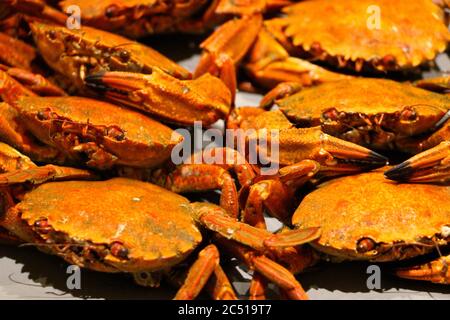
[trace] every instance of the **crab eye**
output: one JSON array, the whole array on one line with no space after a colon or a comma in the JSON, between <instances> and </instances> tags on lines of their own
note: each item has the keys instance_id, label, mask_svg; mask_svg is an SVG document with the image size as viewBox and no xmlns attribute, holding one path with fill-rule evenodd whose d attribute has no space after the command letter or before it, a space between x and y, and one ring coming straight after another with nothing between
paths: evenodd
<instances>
[{"instance_id":1,"label":"crab eye","mask_svg":"<svg viewBox=\"0 0 450 320\"><path fill-rule=\"evenodd\" d=\"M121 243L119 242L113 242L110 247L110 251L112 255L121 259L128 259L129 250Z\"/></svg>"},{"instance_id":2,"label":"crab eye","mask_svg":"<svg viewBox=\"0 0 450 320\"><path fill-rule=\"evenodd\" d=\"M338 113L336 109L332 108L333 109L329 109L323 112L323 118L326 120L333 120L333 121L338 119Z\"/></svg>"},{"instance_id":3,"label":"crab eye","mask_svg":"<svg viewBox=\"0 0 450 320\"><path fill-rule=\"evenodd\" d=\"M47 38L52 41L54 41L56 38L56 32L55 30L51 30L47 32Z\"/></svg>"},{"instance_id":4,"label":"crab eye","mask_svg":"<svg viewBox=\"0 0 450 320\"><path fill-rule=\"evenodd\" d=\"M407 108L402 111L400 115L400 120L405 121L415 121L417 118L417 114L414 109Z\"/></svg>"},{"instance_id":5,"label":"crab eye","mask_svg":"<svg viewBox=\"0 0 450 320\"><path fill-rule=\"evenodd\" d=\"M357 250L359 253L363 253L371 251L375 249L376 245L374 241L370 238L360 238L357 244Z\"/></svg>"},{"instance_id":6,"label":"crab eye","mask_svg":"<svg viewBox=\"0 0 450 320\"><path fill-rule=\"evenodd\" d=\"M105 16L109 18L111 18L117 15L117 11L118 9L117 5L113 5L115 4L108 6L105 10Z\"/></svg>"},{"instance_id":7,"label":"crab eye","mask_svg":"<svg viewBox=\"0 0 450 320\"><path fill-rule=\"evenodd\" d=\"M130 52L126 50L121 50L119 53L119 57L122 61L123 62L128 62L128 61L130 58Z\"/></svg>"}]
</instances>

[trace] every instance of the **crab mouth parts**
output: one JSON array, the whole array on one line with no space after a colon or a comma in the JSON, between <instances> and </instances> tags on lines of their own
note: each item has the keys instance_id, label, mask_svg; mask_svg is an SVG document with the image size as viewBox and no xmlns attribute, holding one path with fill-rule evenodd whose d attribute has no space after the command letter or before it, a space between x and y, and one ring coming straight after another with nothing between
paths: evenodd
<instances>
[{"instance_id":1,"label":"crab mouth parts","mask_svg":"<svg viewBox=\"0 0 450 320\"><path fill-rule=\"evenodd\" d=\"M117 161L118 157L104 149L102 142L107 137L115 140L119 142L125 140L125 132L116 126L95 126L88 123L84 124L74 122L67 118L62 117L49 110L39 111L35 118L40 122L51 121L49 136L59 149L61 149L78 158L82 158L86 157L85 162L89 165L102 168L110 168Z\"/></svg>"},{"instance_id":2,"label":"crab mouth parts","mask_svg":"<svg viewBox=\"0 0 450 320\"><path fill-rule=\"evenodd\" d=\"M448 241L444 235L436 235L431 238L424 238L416 242L408 243L403 241L399 241L392 243L378 243L370 238L361 238L358 242L356 248L357 252L369 258L370 260L380 262L396 260L402 260L411 258L429 253L434 249L439 250L439 246Z\"/></svg>"},{"instance_id":3,"label":"crab mouth parts","mask_svg":"<svg viewBox=\"0 0 450 320\"><path fill-rule=\"evenodd\" d=\"M135 62L131 57L131 53L126 49L126 46L133 45L133 42L127 43L112 47L107 47L101 43L91 44L87 43L81 38L73 34L67 34L62 36L58 39L50 40L52 42L58 42L63 44L64 48L60 56L60 60L64 60L66 58L72 59L77 66L78 64L78 76L82 81L90 73L101 70L123 70L125 69L134 72L143 72L143 66Z\"/></svg>"},{"instance_id":4,"label":"crab mouth parts","mask_svg":"<svg viewBox=\"0 0 450 320\"><path fill-rule=\"evenodd\" d=\"M47 221L47 219L43 218L34 223L31 228L36 238L40 240L33 245L43 249L47 249L68 261L76 264L80 266L95 269L107 270L109 272L120 272L120 270L105 261L106 256L111 255L123 261L128 260L128 250L116 241L110 245L102 244L97 244L90 241L78 241L70 237L64 232L54 230L52 226Z\"/></svg>"},{"instance_id":5,"label":"crab mouth parts","mask_svg":"<svg viewBox=\"0 0 450 320\"><path fill-rule=\"evenodd\" d=\"M414 110L410 108L406 108L400 112L389 114L385 113L375 114L371 116L359 113L344 113L333 108L323 112L321 121L324 132L340 138L357 144L371 147L382 150L395 150L397 141L402 137L402 134L395 129L400 125L402 126L409 125L412 129L407 131L413 131L414 124L417 120L417 116Z\"/></svg>"}]
</instances>

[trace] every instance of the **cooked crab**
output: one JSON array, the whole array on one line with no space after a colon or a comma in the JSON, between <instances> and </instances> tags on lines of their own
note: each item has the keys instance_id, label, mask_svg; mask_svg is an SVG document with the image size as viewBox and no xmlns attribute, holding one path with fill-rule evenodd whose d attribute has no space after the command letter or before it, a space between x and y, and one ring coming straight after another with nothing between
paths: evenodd
<instances>
[{"instance_id":1,"label":"cooked crab","mask_svg":"<svg viewBox=\"0 0 450 320\"><path fill-rule=\"evenodd\" d=\"M6 73L0 70L0 95L5 102L1 103L0 114L0 123L1 139L37 161L56 163L71 163L77 165L85 164L95 168L105 169L117 165L122 165L147 168L157 166L168 159L174 146L182 141L182 137L166 126L137 112L104 102L80 97L38 97L30 90L22 86Z\"/></svg>"},{"instance_id":2,"label":"cooked crab","mask_svg":"<svg viewBox=\"0 0 450 320\"><path fill-rule=\"evenodd\" d=\"M303 89L297 84L285 83L278 86L266 95L261 102L261 106L267 108L275 101L283 114L298 126L313 126L320 125L323 131L333 136L375 149L384 150L388 149L414 153L420 152L422 142L418 135L431 133L437 127L450 107L450 100L448 96L439 94L415 87L407 83L400 83L385 79L355 78L323 84L316 87Z\"/></svg>"},{"instance_id":3,"label":"cooked crab","mask_svg":"<svg viewBox=\"0 0 450 320\"><path fill-rule=\"evenodd\" d=\"M362 1L356 0L332 1L322 0L318 1L305 1L282 8L287 16L263 21L260 15L245 16L241 19L227 22L215 31L201 46L205 50L195 73L196 76L209 72L224 79L232 93L236 88L235 68L240 62L253 81L265 88L271 88L280 82L293 81L306 86L344 79L350 76L329 71L305 60L359 71L387 71L412 69L424 63L433 61L437 54L444 51L450 38L450 34L444 22L444 11L430 0L423 0L412 2L405 0L394 2L387 0L374 1L366 0ZM378 19L379 23L371 24L372 19ZM328 19L321 19L325 14Z\"/></svg>"},{"instance_id":4,"label":"cooked crab","mask_svg":"<svg viewBox=\"0 0 450 320\"><path fill-rule=\"evenodd\" d=\"M1 219L1 225L24 241L35 245L45 252L58 255L67 261L93 270L105 272L124 272L136 274L135 279L142 284L153 284L149 278L145 279L142 275L165 270L182 262L200 244L202 237L199 229L200 225L229 238L249 246L262 253L277 250L283 246L272 247L270 244L271 234L264 230L253 228L228 216L225 210L212 204L200 203L191 203L183 197L152 184L124 178L115 178L107 181L75 181L53 182L37 181L40 185L24 193L3 191L2 195L8 205L8 209ZM213 273L218 264L218 251L212 246L208 246L200 254L200 265L194 264L185 284L177 295L178 298L193 298L201 290L195 285ZM304 298L305 294L299 283L281 266L272 261L272 265L259 269L265 276L290 292L292 298ZM24 172L14 171L0 176L0 184L12 190L25 182L35 182L32 169ZM309 240L311 231L297 233L298 244ZM253 260L256 269L259 261L269 259L256 253ZM64 178L70 179L70 174Z\"/></svg>"},{"instance_id":5,"label":"cooked crab","mask_svg":"<svg viewBox=\"0 0 450 320\"><path fill-rule=\"evenodd\" d=\"M403 0L394 2L387 0L349 0L335 1L320 0L316 1L306 1L287 7L283 10L288 16L272 20L267 22L268 28L274 30L274 34L292 53L301 55L305 54L315 60L319 60L340 67L350 68L357 71L365 69L384 71L402 70L416 67L426 62L432 61L438 53L444 51L450 38L450 33L445 23L444 11L432 1L426 0L411 1ZM324 15L328 19L321 19Z\"/></svg>"},{"instance_id":6,"label":"cooked crab","mask_svg":"<svg viewBox=\"0 0 450 320\"><path fill-rule=\"evenodd\" d=\"M224 117L228 114L231 104L230 92L220 80L210 75L206 75L194 80L189 80L191 76L189 72L169 59L150 48L117 35L84 26L79 30L73 30L46 22L38 21L30 21L30 27L36 44L42 56L51 68L68 78L80 88L85 88L85 79L89 82L90 86L100 90L106 97L149 113L165 121L183 125L191 125L196 121L201 121L207 126Z\"/></svg>"},{"instance_id":7,"label":"cooked crab","mask_svg":"<svg viewBox=\"0 0 450 320\"><path fill-rule=\"evenodd\" d=\"M308 228L312 226L320 226L322 232L320 237L310 244L315 248L333 260L363 260L379 262L404 260L430 253L438 247L448 246L450 235L450 219L449 212L450 188L445 186L418 184L399 184L385 179L382 170L332 180L323 184L316 190L305 196L292 218L292 224L297 228ZM446 283L450 282L447 271L446 258L441 258L418 270L414 268L401 270L398 274L400 276Z\"/></svg>"}]
</instances>

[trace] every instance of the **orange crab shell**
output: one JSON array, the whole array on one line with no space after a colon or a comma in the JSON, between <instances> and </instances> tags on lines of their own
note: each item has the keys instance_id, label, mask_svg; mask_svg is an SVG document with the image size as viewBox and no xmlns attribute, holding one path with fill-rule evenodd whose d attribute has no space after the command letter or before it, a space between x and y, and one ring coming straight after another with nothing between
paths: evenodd
<instances>
[{"instance_id":1,"label":"orange crab shell","mask_svg":"<svg viewBox=\"0 0 450 320\"><path fill-rule=\"evenodd\" d=\"M450 38L450 33L444 22L444 14L442 9L429 0L418 0L414 1L404 0L399 1L383 0L343 0L337 1L320 0L316 1L305 1L284 9L288 16L280 19L284 27L284 36L288 37L295 47L312 54L316 58L329 61L334 59L341 66L350 66L358 71L363 64L370 63L370 67L383 71L415 67L427 61L433 60L437 53L444 51Z\"/></svg>"},{"instance_id":2,"label":"orange crab shell","mask_svg":"<svg viewBox=\"0 0 450 320\"><path fill-rule=\"evenodd\" d=\"M32 232L35 239L27 239L48 243L43 248L66 259L70 263L75 263L95 270L113 272L122 271L126 272L153 271L173 266L186 258L201 241L202 237L191 215L189 201L185 198L152 184L124 178L116 178L106 181L75 181L46 183L27 193L24 198L14 209L20 213L21 219ZM68 250L58 250L56 244L69 246ZM81 248L90 253L86 256L80 256ZM46 229L41 228L39 222L46 220ZM120 252L113 252L118 243L120 247Z\"/></svg>"},{"instance_id":3,"label":"orange crab shell","mask_svg":"<svg viewBox=\"0 0 450 320\"><path fill-rule=\"evenodd\" d=\"M58 5L65 11L71 6L75 5L79 7L82 13L83 22L89 25L100 29L109 30L127 35L133 38L138 38L149 34L166 32L176 30L180 21L194 14L202 8L208 0L173 1L161 0L129 0L125 1L109 0L103 0L92 2L84 0L63 0Z\"/></svg>"},{"instance_id":4,"label":"orange crab shell","mask_svg":"<svg viewBox=\"0 0 450 320\"><path fill-rule=\"evenodd\" d=\"M30 21L30 27L36 44L47 63L56 71L71 78L79 85L83 85L83 72L79 67L86 65L92 68L100 68L100 70L125 71L147 73L151 73L152 69L156 67L173 76L180 79L190 79L191 75L187 70L151 48L115 34L88 27L84 27L78 30L74 30L41 21Z\"/></svg>"},{"instance_id":5,"label":"orange crab shell","mask_svg":"<svg viewBox=\"0 0 450 320\"><path fill-rule=\"evenodd\" d=\"M312 244L315 248L329 255L343 259L361 259L375 261L388 261L405 259L420 255L435 249L437 245L446 245L449 239L448 230L450 223L450 188L445 186L414 184L398 184L385 179L381 170L378 171L336 179L323 184L316 190L306 196L294 214L292 220L293 224L301 228L315 226L320 226L322 233L320 238Z\"/></svg>"},{"instance_id":6,"label":"orange crab shell","mask_svg":"<svg viewBox=\"0 0 450 320\"><path fill-rule=\"evenodd\" d=\"M450 107L450 100L447 96L431 92L406 84L384 79L357 78L322 84L313 88L306 88L291 96L277 101L281 111L294 123L307 126L316 125L322 125L324 131L332 135L349 140L345 136L351 129L363 127L376 133L386 132L401 136L414 136L430 130L438 123ZM379 148L386 149L381 140ZM375 139L369 145L379 143Z\"/></svg>"},{"instance_id":7,"label":"orange crab shell","mask_svg":"<svg viewBox=\"0 0 450 320\"><path fill-rule=\"evenodd\" d=\"M18 101L16 105L19 111L19 117L29 131L41 141L49 145L57 147L55 138L61 138L57 131L64 133L73 132L99 145L105 150L117 157L117 164L139 167L155 167L168 159L174 146L182 141L182 136L160 123L137 112L101 101L78 97L27 97ZM71 150L62 150L70 154ZM115 132L111 136L110 132Z\"/></svg>"}]
</instances>

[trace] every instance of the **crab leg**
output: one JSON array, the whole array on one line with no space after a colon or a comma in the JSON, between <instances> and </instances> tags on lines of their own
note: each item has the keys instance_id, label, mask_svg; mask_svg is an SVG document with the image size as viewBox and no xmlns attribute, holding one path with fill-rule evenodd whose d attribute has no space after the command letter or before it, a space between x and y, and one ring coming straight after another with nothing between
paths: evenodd
<instances>
[{"instance_id":1,"label":"crab leg","mask_svg":"<svg viewBox=\"0 0 450 320\"><path fill-rule=\"evenodd\" d=\"M161 185L165 188L177 193L197 192L221 189L220 205L232 216L237 218L238 214L238 195L235 183L229 172L218 166L203 164L185 164L179 166L172 172L167 175L165 174L159 174L159 178L153 179L154 183Z\"/></svg>"},{"instance_id":2,"label":"crab leg","mask_svg":"<svg viewBox=\"0 0 450 320\"><path fill-rule=\"evenodd\" d=\"M267 282L263 275L257 272L254 272L250 285L249 292L249 300L265 300L266 296L265 291L267 286Z\"/></svg>"},{"instance_id":3,"label":"crab leg","mask_svg":"<svg viewBox=\"0 0 450 320\"><path fill-rule=\"evenodd\" d=\"M227 212L222 208L213 204L203 203L191 203L194 215L194 217L199 223L211 230L218 233L227 238L241 243L261 252L275 250L288 246L300 245L311 241L317 238L320 234L316 228L306 229L300 231L294 230L285 234L285 238L289 238L289 241L278 241L279 237L263 229L253 227L245 223L240 222L229 216ZM277 241L272 241L273 237Z\"/></svg>"},{"instance_id":4,"label":"crab leg","mask_svg":"<svg viewBox=\"0 0 450 320\"><path fill-rule=\"evenodd\" d=\"M389 179L399 181L405 181L417 183L448 183L450 180L450 141L444 141L435 147L410 158L402 163L392 168L385 172L385 176Z\"/></svg>"},{"instance_id":5,"label":"crab leg","mask_svg":"<svg viewBox=\"0 0 450 320\"><path fill-rule=\"evenodd\" d=\"M234 180L228 171L233 169L235 172L241 185L245 185L250 184L255 175L254 171L244 158L236 150L228 148L215 148L194 154L188 162L195 164L183 164L178 166L172 171L168 173L163 170L154 171L151 181L157 184L176 193L199 192L221 189L221 193L220 204L222 208L226 209L231 216L237 218L239 213L238 196L236 185Z\"/></svg>"},{"instance_id":6,"label":"crab leg","mask_svg":"<svg viewBox=\"0 0 450 320\"><path fill-rule=\"evenodd\" d=\"M226 147L218 147L216 148L206 149L201 152L194 153L191 157L190 163L197 163L199 162L209 164L213 164L221 167L227 170L233 170L235 173L241 186L247 185L253 182L254 177L255 179L256 174L250 164L246 160L244 156L241 153L234 149Z\"/></svg>"},{"instance_id":7,"label":"crab leg","mask_svg":"<svg viewBox=\"0 0 450 320\"><path fill-rule=\"evenodd\" d=\"M151 74L145 74L115 71L116 72L103 72L89 75L85 79L86 84L90 87L101 92L109 100L142 110L169 122L184 125L193 125L195 121L202 121L203 126L208 126L229 114L231 103L230 92L219 79L208 74L193 80L180 80L154 67Z\"/></svg>"},{"instance_id":8,"label":"crab leg","mask_svg":"<svg viewBox=\"0 0 450 320\"><path fill-rule=\"evenodd\" d=\"M65 96L66 94L63 90L49 81L49 80L38 74L35 74L24 69L16 68L8 68L0 65L0 69L3 69L10 76L14 78L29 89L35 93L41 96Z\"/></svg>"},{"instance_id":9,"label":"crab leg","mask_svg":"<svg viewBox=\"0 0 450 320\"><path fill-rule=\"evenodd\" d=\"M237 300L236 294L228 278L219 263L215 269L208 282L205 288L215 300Z\"/></svg>"},{"instance_id":10,"label":"crab leg","mask_svg":"<svg viewBox=\"0 0 450 320\"><path fill-rule=\"evenodd\" d=\"M0 32L0 62L5 64L9 66L22 68L26 69L30 69L31 62L33 61L36 56L36 50L31 46L20 40L11 37L5 34Z\"/></svg>"},{"instance_id":11,"label":"crab leg","mask_svg":"<svg viewBox=\"0 0 450 320\"><path fill-rule=\"evenodd\" d=\"M428 79L419 80L413 84L417 86L424 89L440 93L447 94L450 92L450 75L445 75L445 76Z\"/></svg>"},{"instance_id":12,"label":"crab leg","mask_svg":"<svg viewBox=\"0 0 450 320\"><path fill-rule=\"evenodd\" d=\"M222 237L216 237L216 240L222 248L230 252L233 256L238 258L246 264L251 269L256 271L269 280L273 282L283 290L291 299L302 300L308 299L307 295L299 282L295 278L292 273L282 266L267 257L263 255L259 255L250 249L239 243L231 242Z\"/></svg>"},{"instance_id":13,"label":"crab leg","mask_svg":"<svg viewBox=\"0 0 450 320\"><path fill-rule=\"evenodd\" d=\"M445 284L450 284L450 256L443 256L428 263L409 268L401 268L396 271L396 275L403 278L415 280L429 281L434 283Z\"/></svg>"},{"instance_id":14,"label":"crab leg","mask_svg":"<svg viewBox=\"0 0 450 320\"><path fill-rule=\"evenodd\" d=\"M216 268L219 264L219 253L216 247L212 243L199 252L198 258L191 267L188 273L184 283L175 296L173 300L190 300L195 299L206 284Z\"/></svg>"},{"instance_id":15,"label":"crab leg","mask_svg":"<svg viewBox=\"0 0 450 320\"><path fill-rule=\"evenodd\" d=\"M32 16L38 17L41 19L49 20L53 22L61 25L65 25L68 18L65 14L47 5L45 1L39 0L5 0L6 4L10 6L15 10L21 13Z\"/></svg>"},{"instance_id":16,"label":"crab leg","mask_svg":"<svg viewBox=\"0 0 450 320\"><path fill-rule=\"evenodd\" d=\"M264 207L266 207L271 214L282 221L289 221L294 208L289 208L288 204L292 203L293 193L297 186L302 184L313 175L317 172L319 168L318 164L312 161L306 160L300 163L280 169L277 179L263 180L250 186L250 190L245 205L242 216L242 221L248 223L256 227L264 229L266 228L264 217ZM250 299L258 300L266 298L264 292L266 285L264 279L259 273L255 272L250 287ZM283 182L291 181L295 186L290 188Z\"/></svg>"},{"instance_id":17,"label":"crab leg","mask_svg":"<svg viewBox=\"0 0 450 320\"><path fill-rule=\"evenodd\" d=\"M45 166L26 169L21 169L0 174L0 187L5 186L16 185L14 184L30 183L34 185L41 184L48 181L57 181L70 179L91 180L97 177L91 172L87 170L68 167L63 167L52 165L45 165Z\"/></svg>"},{"instance_id":18,"label":"crab leg","mask_svg":"<svg viewBox=\"0 0 450 320\"><path fill-rule=\"evenodd\" d=\"M294 94L302 89L303 86L298 82L282 82L277 85L262 98L259 106L267 110L275 104L277 100L282 99L289 96Z\"/></svg>"},{"instance_id":19,"label":"crab leg","mask_svg":"<svg viewBox=\"0 0 450 320\"><path fill-rule=\"evenodd\" d=\"M205 51L201 56L199 64L195 70L194 77L198 77L204 74L209 73L219 77L227 86L230 90L234 99L236 88L236 66L243 58L255 40L258 33L262 26L262 17L259 13L253 15L244 17L240 19L230 20L221 26L207 39L199 46Z\"/></svg>"},{"instance_id":20,"label":"crab leg","mask_svg":"<svg viewBox=\"0 0 450 320\"><path fill-rule=\"evenodd\" d=\"M331 81L336 81L349 78L349 76L332 72L304 60L290 56L286 50L269 32L265 26L258 34L257 39L249 53L247 61L244 66L249 75L259 84L266 88L274 88L278 83L289 82L293 82L300 86L310 86Z\"/></svg>"},{"instance_id":21,"label":"crab leg","mask_svg":"<svg viewBox=\"0 0 450 320\"><path fill-rule=\"evenodd\" d=\"M294 194L298 187L302 185L312 177L319 171L320 166L317 162L309 160L305 160L295 164L284 167L280 169L276 177L265 179L253 184L249 187L248 196L244 206L243 215L243 220L252 225L259 227L265 227L263 212L265 208L269 211L271 215L284 222L289 224L291 215L295 208L289 205L293 203Z\"/></svg>"}]
</instances>

